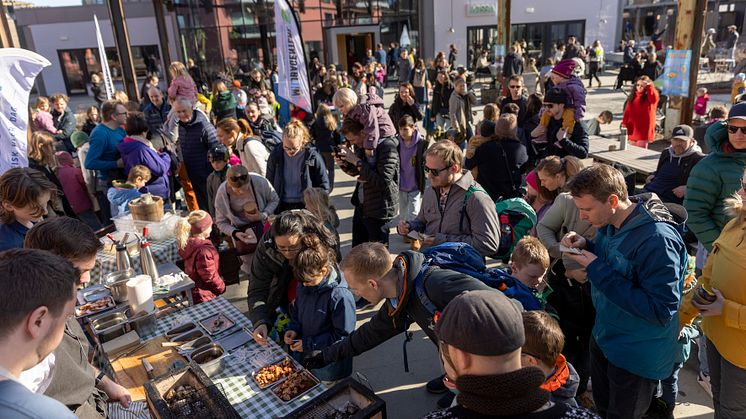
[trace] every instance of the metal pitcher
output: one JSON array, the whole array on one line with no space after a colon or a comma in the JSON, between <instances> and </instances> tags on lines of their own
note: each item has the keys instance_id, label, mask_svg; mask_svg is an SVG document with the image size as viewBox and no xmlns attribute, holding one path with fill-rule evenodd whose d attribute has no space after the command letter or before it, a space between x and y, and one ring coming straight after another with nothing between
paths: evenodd
<instances>
[{"instance_id":1,"label":"metal pitcher","mask_svg":"<svg viewBox=\"0 0 746 419\"><path fill-rule=\"evenodd\" d=\"M140 240L140 262L142 271L144 275L149 275L154 286L159 276L156 263L152 254L151 248L147 238L147 228L145 228L143 235Z\"/></svg>"},{"instance_id":2,"label":"metal pitcher","mask_svg":"<svg viewBox=\"0 0 746 419\"><path fill-rule=\"evenodd\" d=\"M125 271L132 268L132 262L126 246L120 243L116 243L116 263L117 271Z\"/></svg>"}]
</instances>

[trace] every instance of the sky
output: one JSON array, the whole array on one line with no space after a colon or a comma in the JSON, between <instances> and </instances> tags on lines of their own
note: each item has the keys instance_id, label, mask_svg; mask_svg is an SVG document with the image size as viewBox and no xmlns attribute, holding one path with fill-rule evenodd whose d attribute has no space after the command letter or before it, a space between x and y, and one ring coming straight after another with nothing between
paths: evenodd
<instances>
[{"instance_id":1,"label":"sky","mask_svg":"<svg viewBox=\"0 0 746 419\"><path fill-rule=\"evenodd\" d=\"M39 6L45 6L49 7L54 6L64 6L81 5L83 1L79 0L24 0L35 4Z\"/></svg>"}]
</instances>

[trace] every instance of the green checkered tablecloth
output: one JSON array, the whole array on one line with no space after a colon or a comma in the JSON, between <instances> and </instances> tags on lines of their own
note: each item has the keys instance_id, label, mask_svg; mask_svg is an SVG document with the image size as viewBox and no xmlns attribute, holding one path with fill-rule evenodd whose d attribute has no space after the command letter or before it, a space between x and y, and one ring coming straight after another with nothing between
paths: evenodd
<instances>
[{"instance_id":1,"label":"green checkered tablecloth","mask_svg":"<svg viewBox=\"0 0 746 419\"><path fill-rule=\"evenodd\" d=\"M312 398L316 397L325 391L326 387L321 384L299 399L289 403L285 403L279 399L268 389L262 391L258 388L251 375L253 371L247 363L238 362L229 354L224 361L224 370L212 377L213 382L222 385L223 393L242 418L271 418L284 416L300 406ZM156 327L152 335L140 336L144 340L165 334L168 330L174 326L174 320L187 317L195 323L220 312L224 314L232 320L240 327L245 327L251 331L251 322L236 307L223 297L219 297L210 301L183 309L163 318L158 319ZM248 345L249 349L260 348L259 344L252 340ZM233 332L235 327L215 337L219 339ZM278 352L282 350L274 342L270 342Z\"/></svg>"},{"instance_id":2,"label":"green checkered tablecloth","mask_svg":"<svg viewBox=\"0 0 746 419\"><path fill-rule=\"evenodd\" d=\"M175 263L179 258L176 240L172 238L167 240L150 242L151 251L157 265L168 263ZM91 280L90 285L102 282L104 277L110 273L116 271L116 255L99 250L96 257L97 263L90 273ZM131 257L132 265L136 272L141 272L139 254Z\"/></svg>"}]
</instances>

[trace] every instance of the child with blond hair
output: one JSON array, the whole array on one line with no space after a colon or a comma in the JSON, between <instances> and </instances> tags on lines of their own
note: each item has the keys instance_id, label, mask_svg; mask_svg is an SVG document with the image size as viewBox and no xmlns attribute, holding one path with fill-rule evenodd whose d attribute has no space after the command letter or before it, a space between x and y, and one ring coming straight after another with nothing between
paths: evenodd
<instances>
[{"instance_id":1,"label":"child with blond hair","mask_svg":"<svg viewBox=\"0 0 746 419\"><path fill-rule=\"evenodd\" d=\"M209 238L212 231L213 220L209 213L202 210L191 211L187 217L183 217L178 220L175 229L175 233L179 256L184 260L184 272L194 281L195 285L191 292L195 304L205 302L213 299L225 292L225 283L219 272L219 253Z\"/></svg>"},{"instance_id":2,"label":"child with blond hair","mask_svg":"<svg viewBox=\"0 0 746 419\"><path fill-rule=\"evenodd\" d=\"M54 135L58 134L61 131L54 127L54 121L52 116L50 103L48 98L41 96L37 98L35 105L35 111L33 119L34 127L34 131L44 131Z\"/></svg>"},{"instance_id":3,"label":"child with blond hair","mask_svg":"<svg viewBox=\"0 0 746 419\"><path fill-rule=\"evenodd\" d=\"M362 124L363 126L364 139L363 146L367 157L371 157L381 138L392 137L396 135L396 131L394 125L384 107L383 99L374 93L374 89L369 90L368 94L359 96L352 89L346 88L341 88L334 94L333 99L334 106L338 109L345 118L349 118Z\"/></svg>"}]
</instances>

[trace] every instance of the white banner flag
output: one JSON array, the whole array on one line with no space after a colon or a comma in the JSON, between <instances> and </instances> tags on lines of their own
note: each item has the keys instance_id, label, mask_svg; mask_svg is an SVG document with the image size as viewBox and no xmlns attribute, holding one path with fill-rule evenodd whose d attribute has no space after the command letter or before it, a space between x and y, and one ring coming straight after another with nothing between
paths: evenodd
<instances>
[{"instance_id":1,"label":"white banner flag","mask_svg":"<svg viewBox=\"0 0 746 419\"><path fill-rule=\"evenodd\" d=\"M14 48L1 48L0 53L0 175L11 168L28 167L27 148L28 110L29 95L35 79L42 69L51 65L47 59L33 52L27 50Z\"/></svg>"},{"instance_id":2,"label":"white banner flag","mask_svg":"<svg viewBox=\"0 0 746 419\"><path fill-rule=\"evenodd\" d=\"M276 44L278 59L278 71L279 81L278 90L279 96L308 112L312 112L311 96L303 46L299 31L299 27L294 15L286 0L275 0L275 16Z\"/></svg>"},{"instance_id":3,"label":"white banner flag","mask_svg":"<svg viewBox=\"0 0 746 419\"><path fill-rule=\"evenodd\" d=\"M101 65L104 85L107 98L107 100L111 100L115 91L107 58L104 45L101 34L96 14L94 14L94 22L96 31L96 35L99 53L99 60Z\"/></svg>"}]
</instances>

